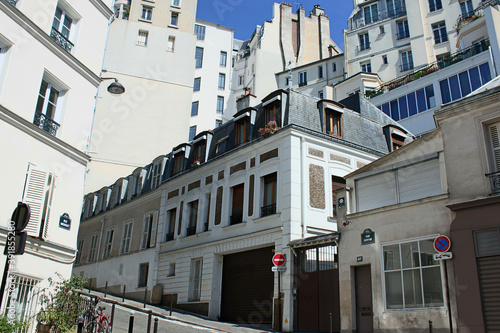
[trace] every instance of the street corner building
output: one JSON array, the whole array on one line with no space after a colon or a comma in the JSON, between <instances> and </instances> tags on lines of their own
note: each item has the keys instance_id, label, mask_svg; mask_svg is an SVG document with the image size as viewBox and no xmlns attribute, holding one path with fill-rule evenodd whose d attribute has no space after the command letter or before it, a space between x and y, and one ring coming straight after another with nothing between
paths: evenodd
<instances>
[{"instance_id":1,"label":"street corner building","mask_svg":"<svg viewBox=\"0 0 500 333\"><path fill-rule=\"evenodd\" d=\"M297 331L327 332L332 321L334 331L340 331L340 311L338 277L338 211L344 209L345 198L337 198L337 192L346 186L343 177L413 140L411 134L358 94L338 102L328 99L321 99L289 89L275 91L259 101L250 93L238 99L238 110L230 121L212 130L199 133L189 142L179 144L168 153L157 157L149 165L138 168L131 174L100 190L86 195L78 239L78 257L73 272L89 278L89 287L137 299L195 312L213 319L252 325L267 325L286 332ZM285 256L285 267L274 273L272 258L277 253Z\"/></svg>"}]
</instances>

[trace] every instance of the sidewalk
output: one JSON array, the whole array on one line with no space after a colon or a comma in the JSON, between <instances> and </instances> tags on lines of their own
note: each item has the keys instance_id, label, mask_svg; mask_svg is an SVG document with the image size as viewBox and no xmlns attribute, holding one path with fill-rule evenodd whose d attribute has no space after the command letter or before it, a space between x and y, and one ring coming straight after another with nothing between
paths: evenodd
<instances>
[{"instance_id":1,"label":"sidewalk","mask_svg":"<svg viewBox=\"0 0 500 333\"><path fill-rule=\"evenodd\" d=\"M98 296L101 302L108 303L115 303L118 305L129 308L133 311L147 313L152 310L153 316L174 320L182 323L195 325L224 332L233 333L249 333L272 332L277 332L267 328L263 329L247 327L236 324L216 321L205 318L195 315L177 311L174 308L170 317L170 310L171 309L147 304L145 309L143 303L137 301L126 299L122 303L122 298L110 295L104 298L104 293L95 291L91 291L90 294L86 291L84 294Z\"/></svg>"}]
</instances>

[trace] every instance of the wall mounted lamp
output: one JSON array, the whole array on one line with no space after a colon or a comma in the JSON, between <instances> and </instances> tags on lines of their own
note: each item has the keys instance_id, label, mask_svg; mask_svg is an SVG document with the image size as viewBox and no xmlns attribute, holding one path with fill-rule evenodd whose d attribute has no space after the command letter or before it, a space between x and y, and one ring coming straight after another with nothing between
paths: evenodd
<instances>
[{"instance_id":1,"label":"wall mounted lamp","mask_svg":"<svg viewBox=\"0 0 500 333\"><path fill-rule=\"evenodd\" d=\"M122 94L125 92L125 88L121 83L120 84L116 78L111 78L111 77L109 78L101 78L101 80L115 80L115 82L111 83L108 87L107 89L109 93L114 94Z\"/></svg>"}]
</instances>

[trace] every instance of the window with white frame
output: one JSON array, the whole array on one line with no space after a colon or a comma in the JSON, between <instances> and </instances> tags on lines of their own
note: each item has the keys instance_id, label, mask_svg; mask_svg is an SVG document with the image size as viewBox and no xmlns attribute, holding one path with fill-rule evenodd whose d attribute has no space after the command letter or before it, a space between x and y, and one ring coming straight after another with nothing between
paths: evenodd
<instances>
[{"instance_id":1,"label":"window with white frame","mask_svg":"<svg viewBox=\"0 0 500 333\"><path fill-rule=\"evenodd\" d=\"M120 185L115 185L114 192L114 205L119 205L121 203L122 195L122 186Z\"/></svg>"},{"instance_id":2,"label":"window with white frame","mask_svg":"<svg viewBox=\"0 0 500 333\"><path fill-rule=\"evenodd\" d=\"M323 78L323 66L318 66L318 78L321 79Z\"/></svg>"},{"instance_id":3,"label":"window with white frame","mask_svg":"<svg viewBox=\"0 0 500 333\"><path fill-rule=\"evenodd\" d=\"M139 30L137 40L136 45L146 47L148 42L148 31Z\"/></svg>"},{"instance_id":4,"label":"window with white frame","mask_svg":"<svg viewBox=\"0 0 500 333\"><path fill-rule=\"evenodd\" d=\"M433 245L434 238L404 242L390 245L383 245L383 264L385 295L385 303L387 309L410 309L423 308L444 307L441 270L439 261L434 260L433 256L435 252Z\"/></svg>"},{"instance_id":5,"label":"window with white frame","mask_svg":"<svg viewBox=\"0 0 500 333\"><path fill-rule=\"evenodd\" d=\"M177 7L181 7L181 0L172 0L172 6Z\"/></svg>"},{"instance_id":6,"label":"window with white frame","mask_svg":"<svg viewBox=\"0 0 500 333\"><path fill-rule=\"evenodd\" d=\"M378 6L376 2L375 4L364 7L363 10L365 22L365 24L370 24L379 20L378 11Z\"/></svg>"},{"instance_id":7,"label":"window with white frame","mask_svg":"<svg viewBox=\"0 0 500 333\"><path fill-rule=\"evenodd\" d=\"M224 109L224 97L222 96L217 96L217 102L216 111L217 113L222 114Z\"/></svg>"},{"instance_id":8,"label":"window with white frame","mask_svg":"<svg viewBox=\"0 0 500 333\"><path fill-rule=\"evenodd\" d=\"M149 269L149 263L142 263L139 265L139 269L138 288L148 287L147 286Z\"/></svg>"},{"instance_id":9,"label":"window with white frame","mask_svg":"<svg viewBox=\"0 0 500 333\"><path fill-rule=\"evenodd\" d=\"M492 172L499 172L500 170L500 122L498 122L488 126L488 130L491 147L492 163Z\"/></svg>"},{"instance_id":10,"label":"window with white frame","mask_svg":"<svg viewBox=\"0 0 500 333\"><path fill-rule=\"evenodd\" d=\"M201 293L202 271L202 259L201 258L197 259L192 259L191 262L189 282L188 301L199 301L201 297Z\"/></svg>"},{"instance_id":11,"label":"window with white frame","mask_svg":"<svg viewBox=\"0 0 500 333\"><path fill-rule=\"evenodd\" d=\"M492 79L489 63L486 62L478 66L473 67L444 79L444 80L439 81L441 92L441 96L443 104L462 98L469 94L488 82Z\"/></svg>"},{"instance_id":12,"label":"window with white frame","mask_svg":"<svg viewBox=\"0 0 500 333\"><path fill-rule=\"evenodd\" d=\"M147 6L143 6L142 11L141 19L148 21L151 21L152 19L152 15L153 7Z\"/></svg>"},{"instance_id":13,"label":"window with white frame","mask_svg":"<svg viewBox=\"0 0 500 333\"><path fill-rule=\"evenodd\" d=\"M189 136L188 141L189 141L193 140L196 135L197 126L196 125L189 127Z\"/></svg>"},{"instance_id":14,"label":"window with white frame","mask_svg":"<svg viewBox=\"0 0 500 333\"><path fill-rule=\"evenodd\" d=\"M175 272L176 264L174 263L169 263L169 271L167 276L169 277L171 276L175 276Z\"/></svg>"},{"instance_id":15,"label":"window with white frame","mask_svg":"<svg viewBox=\"0 0 500 333\"><path fill-rule=\"evenodd\" d=\"M160 162L155 163L153 167L152 178L151 189L154 189L158 187L161 183L162 169L163 165L162 161L158 161Z\"/></svg>"},{"instance_id":16,"label":"window with white frame","mask_svg":"<svg viewBox=\"0 0 500 333\"><path fill-rule=\"evenodd\" d=\"M271 215L276 213L277 184L277 172L262 177L263 191L261 213L261 217Z\"/></svg>"},{"instance_id":17,"label":"window with white frame","mask_svg":"<svg viewBox=\"0 0 500 333\"><path fill-rule=\"evenodd\" d=\"M460 6L463 19L470 16L473 15L474 11L473 7L472 0L465 0L467 1L460 2Z\"/></svg>"},{"instance_id":18,"label":"window with white frame","mask_svg":"<svg viewBox=\"0 0 500 333\"><path fill-rule=\"evenodd\" d=\"M240 86L244 84L244 75L242 74L238 76L238 85Z\"/></svg>"},{"instance_id":19,"label":"window with white frame","mask_svg":"<svg viewBox=\"0 0 500 333\"><path fill-rule=\"evenodd\" d=\"M409 38L410 36L408 21L409 20L405 20L397 22L397 40Z\"/></svg>"},{"instance_id":20,"label":"window with white frame","mask_svg":"<svg viewBox=\"0 0 500 333\"><path fill-rule=\"evenodd\" d=\"M174 52L175 48L175 37L173 36L169 36L167 43L167 51L170 52Z\"/></svg>"},{"instance_id":21,"label":"window with white frame","mask_svg":"<svg viewBox=\"0 0 500 333\"><path fill-rule=\"evenodd\" d=\"M51 81L46 78L43 78L40 88L35 113L33 124L56 137L57 131L60 126L56 121L58 117L58 110L59 110L63 93L62 93L61 89L54 85Z\"/></svg>"},{"instance_id":22,"label":"window with white frame","mask_svg":"<svg viewBox=\"0 0 500 333\"><path fill-rule=\"evenodd\" d=\"M200 47L196 47L195 58L195 68L202 68L203 62L203 57L204 49Z\"/></svg>"},{"instance_id":23,"label":"window with white frame","mask_svg":"<svg viewBox=\"0 0 500 333\"><path fill-rule=\"evenodd\" d=\"M82 253L84 246L84 239L79 239L77 243L77 252L75 260L75 264L77 265L81 263Z\"/></svg>"},{"instance_id":24,"label":"window with white frame","mask_svg":"<svg viewBox=\"0 0 500 333\"><path fill-rule=\"evenodd\" d=\"M179 17L179 13L177 12L171 12L171 14L170 25L176 27L178 26Z\"/></svg>"},{"instance_id":25,"label":"window with white frame","mask_svg":"<svg viewBox=\"0 0 500 333\"><path fill-rule=\"evenodd\" d=\"M122 240L120 250L120 254L125 254L130 252L131 240L132 237L133 221L129 221L129 222L124 223L122 236Z\"/></svg>"},{"instance_id":26,"label":"window with white frame","mask_svg":"<svg viewBox=\"0 0 500 333\"><path fill-rule=\"evenodd\" d=\"M308 80L307 79L307 72L305 71L301 72L299 72L299 87L302 86L308 85L307 84Z\"/></svg>"},{"instance_id":27,"label":"window with white frame","mask_svg":"<svg viewBox=\"0 0 500 333\"><path fill-rule=\"evenodd\" d=\"M371 67L371 63L369 60L368 62L364 62L360 64L361 68L361 71L367 73L371 73L372 71Z\"/></svg>"},{"instance_id":28,"label":"window with white frame","mask_svg":"<svg viewBox=\"0 0 500 333\"><path fill-rule=\"evenodd\" d=\"M193 91L195 92L200 91L201 87L201 77L198 77L194 79Z\"/></svg>"},{"instance_id":29,"label":"window with white frame","mask_svg":"<svg viewBox=\"0 0 500 333\"><path fill-rule=\"evenodd\" d=\"M194 101L196 102L192 102L191 114L192 118L193 116L197 116L198 115L199 105L199 101Z\"/></svg>"},{"instance_id":30,"label":"window with white frame","mask_svg":"<svg viewBox=\"0 0 500 333\"><path fill-rule=\"evenodd\" d=\"M112 249L115 231L115 229L114 227L110 227L106 232L104 247L103 259L106 259L110 257Z\"/></svg>"},{"instance_id":31,"label":"window with white frame","mask_svg":"<svg viewBox=\"0 0 500 333\"><path fill-rule=\"evenodd\" d=\"M201 41L205 40L206 27L198 24L195 24L194 31L195 35L197 36L197 40Z\"/></svg>"},{"instance_id":32,"label":"window with white frame","mask_svg":"<svg viewBox=\"0 0 500 333\"><path fill-rule=\"evenodd\" d=\"M71 30L74 24L73 20L69 14L64 10L58 6L55 13L52 26L51 34L51 38L55 40L57 44L58 44L66 50L71 52L73 45L70 41Z\"/></svg>"},{"instance_id":33,"label":"window with white frame","mask_svg":"<svg viewBox=\"0 0 500 333\"><path fill-rule=\"evenodd\" d=\"M382 57L382 61L383 65L387 65L388 63L388 59L387 55L383 55Z\"/></svg>"},{"instance_id":34,"label":"window with white frame","mask_svg":"<svg viewBox=\"0 0 500 333\"><path fill-rule=\"evenodd\" d=\"M95 261L97 257L97 250L99 234L97 233L96 233L92 235L90 243L88 256L87 258L87 262L90 263Z\"/></svg>"},{"instance_id":35,"label":"window with white frame","mask_svg":"<svg viewBox=\"0 0 500 333\"><path fill-rule=\"evenodd\" d=\"M442 1L440 0L428 0L429 4L429 11L431 12L442 9Z\"/></svg>"},{"instance_id":36,"label":"window with white frame","mask_svg":"<svg viewBox=\"0 0 500 333\"><path fill-rule=\"evenodd\" d=\"M433 24L432 23L432 27L435 43L436 44L442 43L448 41L448 36L446 28L446 25L444 21L443 21Z\"/></svg>"},{"instance_id":37,"label":"window with white frame","mask_svg":"<svg viewBox=\"0 0 500 333\"><path fill-rule=\"evenodd\" d=\"M386 0L387 11L389 17L394 17L405 14L405 5L404 0Z\"/></svg>"},{"instance_id":38,"label":"window with white frame","mask_svg":"<svg viewBox=\"0 0 500 333\"><path fill-rule=\"evenodd\" d=\"M195 235L197 230L198 210L199 203L198 199L188 203L188 224L187 228L186 235L187 236Z\"/></svg>"},{"instance_id":39,"label":"window with white frame","mask_svg":"<svg viewBox=\"0 0 500 333\"><path fill-rule=\"evenodd\" d=\"M222 67L226 67L227 63L227 52L223 51L221 51L220 54L220 66Z\"/></svg>"},{"instance_id":40,"label":"window with white frame","mask_svg":"<svg viewBox=\"0 0 500 333\"><path fill-rule=\"evenodd\" d=\"M370 48L369 36L368 33L363 33L358 36L359 40L359 51L362 51Z\"/></svg>"},{"instance_id":41,"label":"window with white frame","mask_svg":"<svg viewBox=\"0 0 500 333\"><path fill-rule=\"evenodd\" d=\"M150 212L144 216L143 223L141 243L141 249L145 249L155 247L156 245L157 223L157 212Z\"/></svg>"},{"instance_id":42,"label":"window with white frame","mask_svg":"<svg viewBox=\"0 0 500 333\"><path fill-rule=\"evenodd\" d=\"M414 67L413 62L412 51L410 50L406 51L404 51L400 53L401 59L401 70L402 72L412 70Z\"/></svg>"},{"instance_id":43,"label":"window with white frame","mask_svg":"<svg viewBox=\"0 0 500 333\"><path fill-rule=\"evenodd\" d=\"M166 235L165 241L171 241L174 239L175 225L176 223L177 209L175 208L171 209L167 212L167 220L168 225Z\"/></svg>"},{"instance_id":44,"label":"window with white frame","mask_svg":"<svg viewBox=\"0 0 500 333\"><path fill-rule=\"evenodd\" d=\"M220 90L224 90L225 88L225 81L226 77L224 73L219 73L218 84L218 89Z\"/></svg>"}]
</instances>

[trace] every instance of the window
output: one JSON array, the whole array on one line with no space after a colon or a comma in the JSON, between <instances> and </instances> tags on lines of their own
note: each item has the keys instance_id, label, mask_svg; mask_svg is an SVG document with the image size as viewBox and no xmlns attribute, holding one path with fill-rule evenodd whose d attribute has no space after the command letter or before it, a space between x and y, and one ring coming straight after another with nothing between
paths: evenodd
<instances>
[{"instance_id":1,"label":"window","mask_svg":"<svg viewBox=\"0 0 500 333\"><path fill-rule=\"evenodd\" d=\"M436 56L436 60L439 68L440 67L442 68L446 67L447 63L450 62L450 54L448 51L447 53L441 54Z\"/></svg>"},{"instance_id":2,"label":"window","mask_svg":"<svg viewBox=\"0 0 500 333\"><path fill-rule=\"evenodd\" d=\"M382 57L382 61L383 65L387 65L388 63L388 59L387 55L383 55Z\"/></svg>"},{"instance_id":3,"label":"window","mask_svg":"<svg viewBox=\"0 0 500 333\"><path fill-rule=\"evenodd\" d=\"M395 120L398 121L425 111L436 107L435 95L433 85L430 85L416 91L393 100L388 103L386 103L379 107L383 112Z\"/></svg>"},{"instance_id":4,"label":"window","mask_svg":"<svg viewBox=\"0 0 500 333\"><path fill-rule=\"evenodd\" d=\"M423 240L383 246L385 297L387 309L402 309L421 308L440 307L444 306L441 273L439 262L434 260L433 255L435 251L433 247L433 239Z\"/></svg>"},{"instance_id":5,"label":"window","mask_svg":"<svg viewBox=\"0 0 500 333\"><path fill-rule=\"evenodd\" d=\"M148 277L149 267L149 263L141 263L139 266L139 273L138 286L139 288L143 287L147 287Z\"/></svg>"},{"instance_id":6,"label":"window","mask_svg":"<svg viewBox=\"0 0 500 333\"><path fill-rule=\"evenodd\" d=\"M405 14L405 11L404 4L403 0L386 0L387 9L389 17L393 17Z\"/></svg>"},{"instance_id":7,"label":"window","mask_svg":"<svg viewBox=\"0 0 500 333\"><path fill-rule=\"evenodd\" d=\"M220 153L225 151L226 144L227 140L227 138L223 138L225 139L221 139L217 144L216 153Z\"/></svg>"},{"instance_id":8,"label":"window","mask_svg":"<svg viewBox=\"0 0 500 333\"><path fill-rule=\"evenodd\" d=\"M188 202L189 216L188 225L187 227L186 236L196 235L197 222L198 212L198 200L196 200L189 203Z\"/></svg>"},{"instance_id":9,"label":"window","mask_svg":"<svg viewBox=\"0 0 500 333\"><path fill-rule=\"evenodd\" d=\"M148 6L143 6L142 13L141 19L142 18L144 20L151 21L152 17L152 14L153 8Z\"/></svg>"},{"instance_id":10,"label":"window","mask_svg":"<svg viewBox=\"0 0 500 333\"><path fill-rule=\"evenodd\" d=\"M362 51L370 48L369 36L368 33L364 33L359 35L359 51Z\"/></svg>"},{"instance_id":11,"label":"window","mask_svg":"<svg viewBox=\"0 0 500 333\"><path fill-rule=\"evenodd\" d=\"M436 44L442 43L448 41L448 36L447 34L445 22L444 21L438 23L432 24L432 28L434 36L435 41L435 45Z\"/></svg>"},{"instance_id":12,"label":"window","mask_svg":"<svg viewBox=\"0 0 500 333\"><path fill-rule=\"evenodd\" d=\"M55 121L57 113L58 107L58 103L60 102L61 96L60 90L58 89L46 79L43 79L41 85L38 98L33 124L37 126L50 134L55 136L60 125Z\"/></svg>"},{"instance_id":13,"label":"window","mask_svg":"<svg viewBox=\"0 0 500 333\"><path fill-rule=\"evenodd\" d=\"M75 260L75 264L77 265L81 263L82 253L84 246L84 239L79 239L77 245L77 252Z\"/></svg>"},{"instance_id":14,"label":"window","mask_svg":"<svg viewBox=\"0 0 500 333\"><path fill-rule=\"evenodd\" d=\"M223 120L217 119L216 120L215 128L216 128L222 125L222 121Z\"/></svg>"},{"instance_id":15,"label":"window","mask_svg":"<svg viewBox=\"0 0 500 333\"><path fill-rule=\"evenodd\" d=\"M472 0L465 0L467 1L460 2L460 6L463 19L470 16L473 15L474 11L473 7Z\"/></svg>"},{"instance_id":16,"label":"window","mask_svg":"<svg viewBox=\"0 0 500 333\"><path fill-rule=\"evenodd\" d=\"M323 91L318 91L318 96L321 100L322 99L324 98L324 94Z\"/></svg>"},{"instance_id":17,"label":"window","mask_svg":"<svg viewBox=\"0 0 500 333\"><path fill-rule=\"evenodd\" d=\"M337 218L338 206L337 199L337 195L336 191L338 190L346 187L346 182L344 178L337 176L333 176L332 174L332 215Z\"/></svg>"},{"instance_id":18,"label":"window","mask_svg":"<svg viewBox=\"0 0 500 333\"><path fill-rule=\"evenodd\" d=\"M67 51L70 52L73 46L73 45L70 41L70 37L71 29L73 25L73 20L64 10L57 6L55 13L50 36L62 47Z\"/></svg>"},{"instance_id":19,"label":"window","mask_svg":"<svg viewBox=\"0 0 500 333\"><path fill-rule=\"evenodd\" d=\"M449 103L465 96L469 93L477 89L491 80L491 74L488 62L459 73L458 75L454 75L443 80L439 81L441 90L441 95L443 104Z\"/></svg>"},{"instance_id":20,"label":"window","mask_svg":"<svg viewBox=\"0 0 500 333\"><path fill-rule=\"evenodd\" d=\"M158 187L161 183L162 169L163 164L160 160L160 162L158 162L153 165L153 169L151 177L151 189L154 189Z\"/></svg>"},{"instance_id":21,"label":"window","mask_svg":"<svg viewBox=\"0 0 500 333\"><path fill-rule=\"evenodd\" d=\"M170 209L167 213L168 225L166 236L165 242L166 241L172 241L174 238L175 227L176 221L176 216L177 210L176 208L172 208L174 209Z\"/></svg>"},{"instance_id":22,"label":"window","mask_svg":"<svg viewBox=\"0 0 500 333\"><path fill-rule=\"evenodd\" d=\"M178 26L179 13L177 12L172 12L171 15L170 25L175 27Z\"/></svg>"},{"instance_id":23,"label":"window","mask_svg":"<svg viewBox=\"0 0 500 333\"><path fill-rule=\"evenodd\" d=\"M220 114L222 114L224 109L224 97L222 96L217 96L217 105L216 112Z\"/></svg>"},{"instance_id":24,"label":"window","mask_svg":"<svg viewBox=\"0 0 500 333\"><path fill-rule=\"evenodd\" d=\"M429 8L430 12L431 12L442 9L442 1L440 0L429 0Z\"/></svg>"},{"instance_id":25,"label":"window","mask_svg":"<svg viewBox=\"0 0 500 333\"><path fill-rule=\"evenodd\" d=\"M193 139L196 135L196 128L197 130L196 124L195 126L191 126L189 129L189 139L188 139L189 141L193 140Z\"/></svg>"},{"instance_id":26,"label":"window","mask_svg":"<svg viewBox=\"0 0 500 333\"><path fill-rule=\"evenodd\" d=\"M125 223L123 228L122 241L120 250L120 254L123 254L131 252L130 251L131 240L132 234L133 222L131 221Z\"/></svg>"},{"instance_id":27,"label":"window","mask_svg":"<svg viewBox=\"0 0 500 333\"><path fill-rule=\"evenodd\" d=\"M197 40L201 41L205 40L205 35L206 27L201 25L195 24L194 32L197 37Z\"/></svg>"},{"instance_id":28,"label":"window","mask_svg":"<svg viewBox=\"0 0 500 333\"><path fill-rule=\"evenodd\" d=\"M265 113L265 122L266 124L270 122L271 121L277 121L277 115L279 111L280 107L279 101L278 101L268 105L266 105L264 109Z\"/></svg>"},{"instance_id":29,"label":"window","mask_svg":"<svg viewBox=\"0 0 500 333\"><path fill-rule=\"evenodd\" d=\"M191 259L190 275L189 282L188 301L199 301L201 297L201 293L202 271L202 259Z\"/></svg>"},{"instance_id":30,"label":"window","mask_svg":"<svg viewBox=\"0 0 500 333\"><path fill-rule=\"evenodd\" d=\"M326 132L327 134L341 138L342 136L342 130L341 113L334 110L328 109L326 109Z\"/></svg>"},{"instance_id":31,"label":"window","mask_svg":"<svg viewBox=\"0 0 500 333\"><path fill-rule=\"evenodd\" d=\"M175 272L176 264L174 263L170 263L169 266L169 270L168 274L169 278L171 276L175 276Z\"/></svg>"},{"instance_id":32,"label":"window","mask_svg":"<svg viewBox=\"0 0 500 333\"><path fill-rule=\"evenodd\" d=\"M220 66L222 67L226 67L227 61L227 52L221 51L220 54Z\"/></svg>"},{"instance_id":33,"label":"window","mask_svg":"<svg viewBox=\"0 0 500 333\"><path fill-rule=\"evenodd\" d=\"M361 71L366 73L370 73L372 72L371 67L371 62L367 62L359 64L361 65Z\"/></svg>"},{"instance_id":34,"label":"window","mask_svg":"<svg viewBox=\"0 0 500 333\"><path fill-rule=\"evenodd\" d=\"M167 51L170 52L174 52L175 46L175 37L173 36L169 36L167 44Z\"/></svg>"},{"instance_id":35,"label":"window","mask_svg":"<svg viewBox=\"0 0 500 333\"><path fill-rule=\"evenodd\" d=\"M196 102L192 102L191 115L192 116L196 116L198 115L199 105L199 101L194 101Z\"/></svg>"},{"instance_id":36,"label":"window","mask_svg":"<svg viewBox=\"0 0 500 333\"><path fill-rule=\"evenodd\" d=\"M218 84L218 89L220 90L224 90L225 88L225 74L221 73L219 73Z\"/></svg>"},{"instance_id":37,"label":"window","mask_svg":"<svg viewBox=\"0 0 500 333\"><path fill-rule=\"evenodd\" d=\"M137 40L136 45L141 46L147 47L148 37L148 31L139 30Z\"/></svg>"},{"instance_id":38,"label":"window","mask_svg":"<svg viewBox=\"0 0 500 333\"><path fill-rule=\"evenodd\" d=\"M412 51L411 50L407 51L401 52L401 70L402 72L412 70L414 67L413 62Z\"/></svg>"},{"instance_id":39,"label":"window","mask_svg":"<svg viewBox=\"0 0 500 333\"><path fill-rule=\"evenodd\" d=\"M200 91L201 85L201 78L199 77L194 79L193 91L195 92Z\"/></svg>"},{"instance_id":40,"label":"window","mask_svg":"<svg viewBox=\"0 0 500 333\"><path fill-rule=\"evenodd\" d=\"M28 170L24 189L23 202L30 206L31 215L28 223L24 230L30 236L43 239L47 237L48 227L49 226L52 200L54 189L54 185L55 179L52 174L41 169L36 168L30 164Z\"/></svg>"},{"instance_id":41,"label":"window","mask_svg":"<svg viewBox=\"0 0 500 333\"><path fill-rule=\"evenodd\" d=\"M97 246L99 235L97 232L96 234L92 235L90 243L89 252L87 259L87 262L90 263L95 261L97 256Z\"/></svg>"},{"instance_id":42,"label":"window","mask_svg":"<svg viewBox=\"0 0 500 333\"><path fill-rule=\"evenodd\" d=\"M335 72L336 72L337 68L335 61L333 64L332 62L332 71Z\"/></svg>"},{"instance_id":43,"label":"window","mask_svg":"<svg viewBox=\"0 0 500 333\"><path fill-rule=\"evenodd\" d=\"M496 255L500 254L500 236L499 229L490 229L492 230L478 231L474 232L476 247L476 256L489 256Z\"/></svg>"},{"instance_id":44,"label":"window","mask_svg":"<svg viewBox=\"0 0 500 333\"><path fill-rule=\"evenodd\" d=\"M500 171L500 123L496 123L491 125L490 125L488 129L490 142L491 142L492 162L493 167L491 171L496 172ZM500 183L499 185L496 187L500 186Z\"/></svg>"},{"instance_id":45,"label":"window","mask_svg":"<svg viewBox=\"0 0 500 333\"><path fill-rule=\"evenodd\" d=\"M238 78L238 85L240 86L244 84L244 75L239 75Z\"/></svg>"},{"instance_id":46,"label":"window","mask_svg":"<svg viewBox=\"0 0 500 333\"><path fill-rule=\"evenodd\" d=\"M244 184L240 184L231 188L232 200L231 212L230 221L230 225L238 224L243 222L243 212L244 190Z\"/></svg>"},{"instance_id":47,"label":"window","mask_svg":"<svg viewBox=\"0 0 500 333\"><path fill-rule=\"evenodd\" d=\"M181 0L172 0L172 6L176 7L180 7L180 4Z\"/></svg>"},{"instance_id":48,"label":"window","mask_svg":"<svg viewBox=\"0 0 500 333\"><path fill-rule=\"evenodd\" d=\"M249 117L244 117L235 123L236 131L235 146L238 146L246 142L247 142L248 133L247 133L249 125Z\"/></svg>"},{"instance_id":49,"label":"window","mask_svg":"<svg viewBox=\"0 0 500 333\"><path fill-rule=\"evenodd\" d=\"M112 249L114 236L114 231L115 231L114 227L110 228L109 228L106 233L104 247L103 259L106 259L110 257Z\"/></svg>"},{"instance_id":50,"label":"window","mask_svg":"<svg viewBox=\"0 0 500 333\"><path fill-rule=\"evenodd\" d=\"M197 161L201 163L205 162L206 148L206 140L204 139L202 139L195 144L194 151L194 161Z\"/></svg>"},{"instance_id":51,"label":"window","mask_svg":"<svg viewBox=\"0 0 500 333\"><path fill-rule=\"evenodd\" d=\"M203 58L203 48L197 47L196 48L196 52L195 56L196 64L196 68L202 68Z\"/></svg>"},{"instance_id":52,"label":"window","mask_svg":"<svg viewBox=\"0 0 500 333\"><path fill-rule=\"evenodd\" d=\"M299 87L307 85L307 72L305 71L301 72L299 72Z\"/></svg>"},{"instance_id":53,"label":"window","mask_svg":"<svg viewBox=\"0 0 500 333\"><path fill-rule=\"evenodd\" d=\"M10 306L4 310L12 309L16 312L9 314L15 316L12 319L27 321L31 320L35 310L38 296L42 291L39 285L40 280L36 278L25 276L27 275L20 275L13 273L9 273L9 281L6 286L7 294L6 304Z\"/></svg>"},{"instance_id":54,"label":"window","mask_svg":"<svg viewBox=\"0 0 500 333\"><path fill-rule=\"evenodd\" d=\"M397 22L397 38L398 40L408 38L410 37L408 22L409 21L405 20L403 21Z\"/></svg>"},{"instance_id":55,"label":"window","mask_svg":"<svg viewBox=\"0 0 500 333\"><path fill-rule=\"evenodd\" d=\"M176 154L175 153L174 161L174 165L173 169L172 176L176 175L183 171L184 167L185 153L186 152L182 151Z\"/></svg>"},{"instance_id":56,"label":"window","mask_svg":"<svg viewBox=\"0 0 500 333\"><path fill-rule=\"evenodd\" d=\"M318 66L318 78L321 79L323 78L323 66Z\"/></svg>"},{"instance_id":57,"label":"window","mask_svg":"<svg viewBox=\"0 0 500 333\"><path fill-rule=\"evenodd\" d=\"M119 185L115 185L114 190L114 200L113 204L115 205L119 205L121 203L122 195L122 187Z\"/></svg>"},{"instance_id":58,"label":"window","mask_svg":"<svg viewBox=\"0 0 500 333\"><path fill-rule=\"evenodd\" d=\"M273 173L265 176L262 181L263 185L263 205L261 209L261 217L271 215L276 213L276 203L277 173Z\"/></svg>"},{"instance_id":59,"label":"window","mask_svg":"<svg viewBox=\"0 0 500 333\"><path fill-rule=\"evenodd\" d=\"M385 34L385 28L382 24L380 27L379 25L379 34Z\"/></svg>"},{"instance_id":60,"label":"window","mask_svg":"<svg viewBox=\"0 0 500 333\"><path fill-rule=\"evenodd\" d=\"M206 201L205 200L206 211L206 215L204 227L203 231L205 232L209 230L210 214L211 199L211 195L212 194L208 193L205 195Z\"/></svg>"},{"instance_id":61,"label":"window","mask_svg":"<svg viewBox=\"0 0 500 333\"><path fill-rule=\"evenodd\" d=\"M377 4L372 4L374 5L367 6L363 8L364 14L365 24L370 24L379 20L378 15L378 8Z\"/></svg>"},{"instance_id":62,"label":"window","mask_svg":"<svg viewBox=\"0 0 500 333\"><path fill-rule=\"evenodd\" d=\"M145 215L143 220L143 224L141 244L141 249L145 249L155 247L156 243L157 218L157 212L152 212Z\"/></svg>"}]
</instances>

